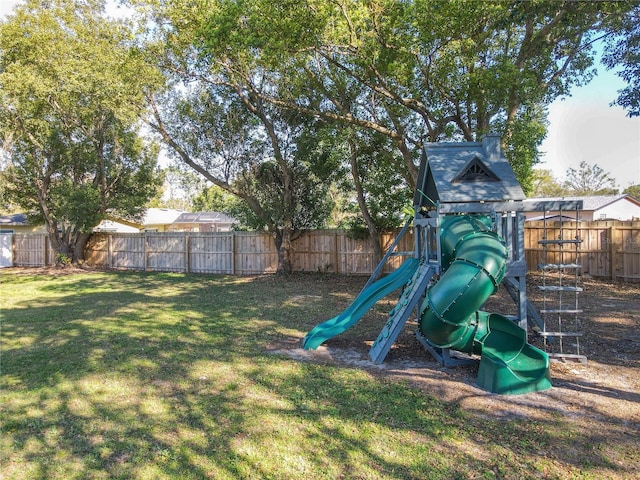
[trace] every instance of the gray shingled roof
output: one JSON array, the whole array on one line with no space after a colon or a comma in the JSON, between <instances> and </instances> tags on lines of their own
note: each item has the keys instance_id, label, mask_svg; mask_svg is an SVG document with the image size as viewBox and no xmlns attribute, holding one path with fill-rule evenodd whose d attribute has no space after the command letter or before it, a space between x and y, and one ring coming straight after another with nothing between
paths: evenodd
<instances>
[{"instance_id":1,"label":"gray shingled roof","mask_svg":"<svg viewBox=\"0 0 640 480\"><path fill-rule=\"evenodd\" d=\"M0 226L24 226L29 225L26 213L17 213L10 215L0 216Z\"/></svg>"},{"instance_id":2,"label":"gray shingled roof","mask_svg":"<svg viewBox=\"0 0 640 480\"><path fill-rule=\"evenodd\" d=\"M508 161L499 147L500 138L496 136L487 136L480 142L440 143L425 143L423 162L427 161L424 179L419 179L418 184L432 200L444 203L464 202L524 200L525 196Z\"/></svg>"}]
</instances>

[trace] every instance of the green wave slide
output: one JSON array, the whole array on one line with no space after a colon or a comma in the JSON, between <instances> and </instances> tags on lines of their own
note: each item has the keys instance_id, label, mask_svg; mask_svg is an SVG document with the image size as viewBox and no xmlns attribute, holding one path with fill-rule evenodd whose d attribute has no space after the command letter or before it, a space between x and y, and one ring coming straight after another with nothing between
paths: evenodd
<instances>
[{"instance_id":1,"label":"green wave slide","mask_svg":"<svg viewBox=\"0 0 640 480\"><path fill-rule=\"evenodd\" d=\"M467 353L481 355L477 382L480 387L493 393L506 394L521 394L550 388L549 359L545 352L527 343L526 332L509 319L501 315L484 312L478 310L497 289L505 274L507 262L507 252L503 240L490 230L490 219L485 216L444 216L440 233L443 273L439 281L429 289L420 310L419 329L430 344Z\"/></svg>"},{"instance_id":2,"label":"green wave slide","mask_svg":"<svg viewBox=\"0 0 640 480\"><path fill-rule=\"evenodd\" d=\"M363 315L378 301L404 285L413 276L419 265L419 259L411 258L404 262L400 267L387 276L383 277L361 291L354 301L340 314L318 325L306 334L302 342L302 347L306 350L315 349L325 341L342 333L358 322Z\"/></svg>"}]
</instances>

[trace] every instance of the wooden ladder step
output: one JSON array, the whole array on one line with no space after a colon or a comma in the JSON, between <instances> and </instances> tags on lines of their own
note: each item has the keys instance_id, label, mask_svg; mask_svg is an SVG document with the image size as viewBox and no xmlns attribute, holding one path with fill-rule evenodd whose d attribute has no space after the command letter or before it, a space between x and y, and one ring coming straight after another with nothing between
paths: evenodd
<instances>
[{"instance_id":1,"label":"wooden ladder step","mask_svg":"<svg viewBox=\"0 0 640 480\"><path fill-rule=\"evenodd\" d=\"M576 314L581 313L584 311L580 309L543 309L539 312L543 314L550 313L559 313Z\"/></svg>"},{"instance_id":2,"label":"wooden ladder step","mask_svg":"<svg viewBox=\"0 0 640 480\"><path fill-rule=\"evenodd\" d=\"M584 290L580 287L570 286L559 286L555 285L553 286L538 286L538 289L542 291L558 291L577 292L581 292Z\"/></svg>"},{"instance_id":3,"label":"wooden ladder step","mask_svg":"<svg viewBox=\"0 0 640 480\"><path fill-rule=\"evenodd\" d=\"M570 263L566 264L538 264L538 268L541 269L545 270L556 269L578 269L582 268L582 265L577 263Z\"/></svg>"},{"instance_id":4,"label":"wooden ladder step","mask_svg":"<svg viewBox=\"0 0 640 480\"><path fill-rule=\"evenodd\" d=\"M578 337L583 336L583 332L557 332L541 331L536 333L538 334L538 335L546 337Z\"/></svg>"},{"instance_id":5,"label":"wooden ladder step","mask_svg":"<svg viewBox=\"0 0 640 480\"><path fill-rule=\"evenodd\" d=\"M538 241L538 244L543 245L553 245L574 244L578 244L584 242L580 239L569 239L565 240L542 240Z\"/></svg>"}]
</instances>

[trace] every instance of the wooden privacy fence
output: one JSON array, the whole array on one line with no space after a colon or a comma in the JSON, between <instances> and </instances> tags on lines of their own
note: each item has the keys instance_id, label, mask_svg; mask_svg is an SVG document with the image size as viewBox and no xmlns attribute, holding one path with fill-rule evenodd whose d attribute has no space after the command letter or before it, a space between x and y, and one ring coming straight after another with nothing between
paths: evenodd
<instances>
[{"instance_id":1,"label":"wooden privacy fence","mask_svg":"<svg viewBox=\"0 0 640 480\"><path fill-rule=\"evenodd\" d=\"M558 245L547 247L547 258L543 260L543 249L539 242L545 235L548 240L565 240L577 237L583 242L578 246L577 263L582 265L582 274L629 282L640 282L640 222L636 221L621 222L616 221L570 222L548 222L537 221L525 223L525 257L529 271L535 271L539 263L565 264L574 262L576 254L573 248L565 246L562 248Z\"/></svg>"},{"instance_id":2,"label":"wooden privacy fence","mask_svg":"<svg viewBox=\"0 0 640 480\"><path fill-rule=\"evenodd\" d=\"M12 235L13 265L25 267L36 267L55 264L55 253L52 248L48 236L44 234L16 234Z\"/></svg>"},{"instance_id":3,"label":"wooden privacy fence","mask_svg":"<svg viewBox=\"0 0 640 480\"><path fill-rule=\"evenodd\" d=\"M85 252L87 263L105 268L153 271L207 273L241 275L275 273L277 266L277 254L272 236L265 233L253 232L195 233L171 233L131 234L103 233L92 235ZM640 282L640 222L599 221L578 223L577 234L583 241L579 248L578 261L583 265L582 274L630 282ZM319 230L304 233L292 243L291 260L294 271L371 275L377 264L371 242L367 239L351 239L347 232L339 230ZM547 247L547 258L543 260L543 249L538 243L545 236L545 224L541 222L525 222L525 258L530 271L536 271L539 263L572 263L576 254L565 247L564 251ZM13 263L17 266L40 266L56 263L45 235L13 235ZM546 239L556 239L561 233L559 222L546 222ZM413 251L413 234L406 234L398 247L401 252ZM391 271L401 264L405 258L398 256L391 258L384 271ZM575 235L576 224L565 222L562 226L562 236ZM381 235L384 248L392 244L397 232Z\"/></svg>"},{"instance_id":4,"label":"wooden privacy fence","mask_svg":"<svg viewBox=\"0 0 640 480\"><path fill-rule=\"evenodd\" d=\"M277 255L272 237L268 234L251 232L197 233L165 233L119 234L94 234L88 243L85 253L86 261L91 264L107 268L154 271L208 273L240 275L274 273L277 267Z\"/></svg>"},{"instance_id":5,"label":"wooden privacy fence","mask_svg":"<svg viewBox=\"0 0 640 480\"><path fill-rule=\"evenodd\" d=\"M179 272L208 273L243 275L274 273L277 268L277 253L273 238L270 234L258 232L190 233L95 234L93 234L84 253L88 263L105 268ZM371 274L377 265L371 242L367 240L356 240L348 237L344 231L324 230L307 232L292 242L291 256L293 271L314 271L355 274ZM383 245L390 245L395 238L394 234L383 234ZM386 268L390 272L402 262L397 256ZM413 237L404 239L407 248L410 252L413 247Z\"/></svg>"}]
</instances>

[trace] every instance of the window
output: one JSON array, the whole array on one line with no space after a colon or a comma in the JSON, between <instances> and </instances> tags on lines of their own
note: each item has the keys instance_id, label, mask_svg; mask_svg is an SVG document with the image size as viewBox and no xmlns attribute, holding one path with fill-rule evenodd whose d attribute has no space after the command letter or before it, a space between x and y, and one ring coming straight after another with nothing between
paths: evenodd
<instances>
[{"instance_id":1,"label":"window","mask_svg":"<svg viewBox=\"0 0 640 480\"><path fill-rule=\"evenodd\" d=\"M467 165L452 181L452 183L473 182L497 182L501 180L476 156L467 164Z\"/></svg>"}]
</instances>

